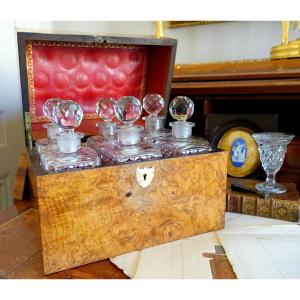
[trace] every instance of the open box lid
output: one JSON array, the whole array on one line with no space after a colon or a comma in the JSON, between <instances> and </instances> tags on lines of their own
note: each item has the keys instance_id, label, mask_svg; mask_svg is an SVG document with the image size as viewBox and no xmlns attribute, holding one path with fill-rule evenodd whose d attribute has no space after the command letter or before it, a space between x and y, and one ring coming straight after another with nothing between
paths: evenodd
<instances>
[{"instance_id":1,"label":"open box lid","mask_svg":"<svg viewBox=\"0 0 300 300\"><path fill-rule=\"evenodd\" d=\"M18 43L23 109L25 116L25 123L27 142L28 146L31 146L32 141L46 136L46 130L42 128L44 123L49 121L43 116L42 107L44 102L50 98L70 99L79 103L82 107L84 114L84 118L78 130L88 135L94 135L98 133L96 123L101 121L95 111L97 100L102 97L113 97L118 100L121 96L134 96L141 100L148 93L157 93L162 95L166 102L163 114L167 114L177 42L177 40L169 38L141 37L120 37L66 34L54 34L17 32Z\"/></svg>"}]
</instances>

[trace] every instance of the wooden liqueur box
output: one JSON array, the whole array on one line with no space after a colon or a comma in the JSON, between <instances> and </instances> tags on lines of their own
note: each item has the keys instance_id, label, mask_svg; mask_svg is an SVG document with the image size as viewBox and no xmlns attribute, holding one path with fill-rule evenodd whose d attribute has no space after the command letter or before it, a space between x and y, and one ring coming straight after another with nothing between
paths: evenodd
<instances>
[{"instance_id":1,"label":"wooden liqueur box","mask_svg":"<svg viewBox=\"0 0 300 300\"><path fill-rule=\"evenodd\" d=\"M135 38L25 33L18 33L19 53L23 101L29 157L28 169L29 179L27 188L35 200L39 213L44 273L48 274L115 256L124 253L188 237L194 235L223 228L226 202L227 153L223 151L217 151L205 154L186 156L85 169L48 173L42 168L31 144L35 140L45 136L42 126L45 120L42 115L41 106L48 98L55 97L72 99L81 104L85 114L85 119L79 129L87 135L97 134L95 123L99 121L94 112L97 99L104 96L112 96L116 98L129 94L141 99L147 93L159 93L168 101L176 48L176 40L165 38ZM150 185L146 187L140 184L139 175L151 169L152 179ZM166 102L165 115L168 106Z\"/></svg>"}]
</instances>

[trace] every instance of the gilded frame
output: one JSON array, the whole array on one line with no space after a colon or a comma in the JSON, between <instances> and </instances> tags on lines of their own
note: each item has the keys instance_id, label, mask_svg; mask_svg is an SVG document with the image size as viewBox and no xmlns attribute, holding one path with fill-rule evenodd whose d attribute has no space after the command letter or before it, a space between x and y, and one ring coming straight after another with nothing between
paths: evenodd
<instances>
[{"instance_id":1,"label":"gilded frame","mask_svg":"<svg viewBox=\"0 0 300 300\"><path fill-rule=\"evenodd\" d=\"M219 23L224 22L225 21L168 21L168 27L171 28L186 27L200 25L205 25Z\"/></svg>"}]
</instances>

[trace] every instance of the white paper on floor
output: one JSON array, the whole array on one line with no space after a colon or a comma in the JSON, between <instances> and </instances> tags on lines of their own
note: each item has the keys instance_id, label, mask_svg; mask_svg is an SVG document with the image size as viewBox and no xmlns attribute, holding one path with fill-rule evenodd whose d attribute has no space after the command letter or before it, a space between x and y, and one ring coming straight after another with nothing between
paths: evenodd
<instances>
[{"instance_id":1,"label":"white paper on floor","mask_svg":"<svg viewBox=\"0 0 300 300\"><path fill-rule=\"evenodd\" d=\"M295 223L277 220L263 218L250 216L233 216L226 225L224 230L218 231L217 235L238 278L247 279L296 278L300 278L300 226Z\"/></svg>"},{"instance_id":2,"label":"white paper on floor","mask_svg":"<svg viewBox=\"0 0 300 300\"><path fill-rule=\"evenodd\" d=\"M211 253L215 252L215 246L220 244L216 237L216 233L213 232L191 237L186 239L164 244L157 246L130 253L111 258L111 261L124 271L129 277L137 279L184 279L201 278L205 279L212 278L212 274L211 272L209 258L203 257L202 253L206 252Z\"/></svg>"},{"instance_id":3,"label":"white paper on floor","mask_svg":"<svg viewBox=\"0 0 300 300\"><path fill-rule=\"evenodd\" d=\"M226 213L225 218L225 229L217 232L213 232L202 234L185 239L121 255L110 259L111 261L124 271L130 278L150 278L154 279L163 278L171 279L180 278L203 278L207 279L212 278L209 258L203 257L202 253L215 253L214 246L222 244L229 260L238 278L300 278L300 226L290 222L232 213Z\"/></svg>"}]
</instances>

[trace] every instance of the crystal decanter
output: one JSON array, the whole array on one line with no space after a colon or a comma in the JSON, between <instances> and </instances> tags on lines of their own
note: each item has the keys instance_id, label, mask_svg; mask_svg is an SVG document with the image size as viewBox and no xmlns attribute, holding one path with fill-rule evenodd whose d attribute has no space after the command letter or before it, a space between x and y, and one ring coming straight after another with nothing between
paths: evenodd
<instances>
[{"instance_id":1,"label":"crystal decanter","mask_svg":"<svg viewBox=\"0 0 300 300\"><path fill-rule=\"evenodd\" d=\"M81 147L81 139L85 134L77 132L73 130L80 125L83 117L83 112L79 104L70 100L61 100L58 104L54 106L53 112L54 122L63 130L56 135L57 139L57 148L48 148L40 154L41 162L46 171L60 171L68 169L91 167L95 167L100 165L100 160L95 150L88 147L87 146Z\"/></svg>"},{"instance_id":2,"label":"crystal decanter","mask_svg":"<svg viewBox=\"0 0 300 300\"><path fill-rule=\"evenodd\" d=\"M115 110L117 119L124 124L116 127L118 143L106 143L102 149L102 162L105 164L110 164L123 163L133 161L141 161L162 158L162 155L159 147L153 146L147 143L141 143L141 134L145 127L133 124L140 118L142 111L142 107L140 101L136 98L132 96L124 96L117 101Z\"/></svg>"},{"instance_id":3,"label":"crystal decanter","mask_svg":"<svg viewBox=\"0 0 300 300\"><path fill-rule=\"evenodd\" d=\"M194 105L193 101L189 98L185 96L176 96L171 102L169 107L169 111L171 115L176 121L169 124L172 129L172 136L161 137L154 142L156 144L160 146L162 152L164 157L169 157L173 156L194 154L205 153L211 151L211 148L207 140L200 137L196 137L192 136L192 129L195 125L195 123L186 121L193 115L194 109Z\"/></svg>"},{"instance_id":4,"label":"crystal decanter","mask_svg":"<svg viewBox=\"0 0 300 300\"><path fill-rule=\"evenodd\" d=\"M164 116L160 116L158 115L162 110L164 107L164 100L162 96L158 94L147 94L143 99L143 107L145 111L150 115L143 117L143 119L145 122L145 136L153 137L156 136L161 136L165 134L169 134L171 130L164 128L164 124L165 118Z\"/></svg>"},{"instance_id":5,"label":"crystal decanter","mask_svg":"<svg viewBox=\"0 0 300 300\"><path fill-rule=\"evenodd\" d=\"M158 94L147 94L143 100L143 108L149 115L142 118L145 122L145 130L143 133L143 141L146 142L155 143L159 138L163 137L167 137L172 135L170 129L164 127L165 117L158 115L164 107L164 100L162 96Z\"/></svg>"},{"instance_id":6,"label":"crystal decanter","mask_svg":"<svg viewBox=\"0 0 300 300\"><path fill-rule=\"evenodd\" d=\"M37 140L35 144L37 149L38 153L40 153L46 149L49 148L57 148L57 142L56 138L58 133L62 132L62 128L61 128L55 123L53 113L54 107L62 100L58 98L51 98L46 101L43 105L43 113L45 117L51 121L51 123L45 124L42 126L47 129L47 138Z\"/></svg>"},{"instance_id":7,"label":"crystal decanter","mask_svg":"<svg viewBox=\"0 0 300 300\"><path fill-rule=\"evenodd\" d=\"M96 108L96 112L99 116L105 122L100 122L96 124L99 130L99 135L90 137L87 140L87 146L91 147L97 151L99 157L102 158L102 150L103 146L107 143L112 143L116 144L117 142L116 127L116 123L112 121L115 116L115 107L116 103L115 99L111 98L102 98L97 101Z\"/></svg>"}]
</instances>

